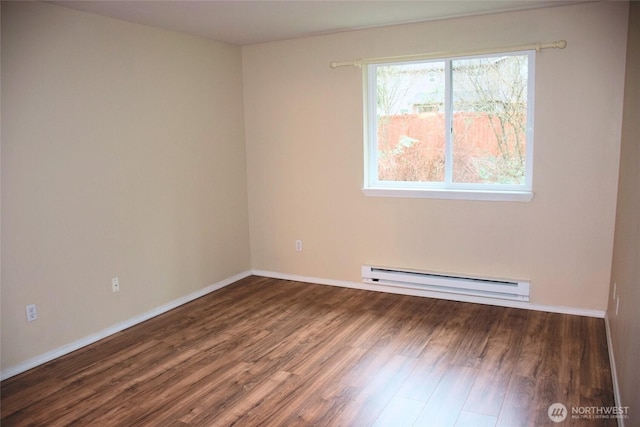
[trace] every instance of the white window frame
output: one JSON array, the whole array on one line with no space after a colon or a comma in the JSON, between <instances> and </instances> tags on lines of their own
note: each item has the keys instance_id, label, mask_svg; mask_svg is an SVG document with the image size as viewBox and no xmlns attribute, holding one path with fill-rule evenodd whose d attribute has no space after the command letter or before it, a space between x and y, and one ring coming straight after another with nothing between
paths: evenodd
<instances>
[{"instance_id":1,"label":"white window frame","mask_svg":"<svg viewBox=\"0 0 640 427\"><path fill-rule=\"evenodd\" d=\"M363 64L363 86L364 102L363 107L365 148L363 193L367 196L450 199L500 201L530 201L534 196L532 183L533 173L533 144L535 92L535 50L522 50L524 51L507 52L478 55L452 56L437 58L431 56L403 61L399 60ZM525 176L525 183L521 185L490 184L454 183L452 177L452 107L451 60L471 59L513 55L528 55L527 110ZM445 182L382 181L378 179L377 120L377 106L376 67L414 63L436 62L445 62L445 128L449 127L449 132L445 131Z\"/></svg>"}]
</instances>

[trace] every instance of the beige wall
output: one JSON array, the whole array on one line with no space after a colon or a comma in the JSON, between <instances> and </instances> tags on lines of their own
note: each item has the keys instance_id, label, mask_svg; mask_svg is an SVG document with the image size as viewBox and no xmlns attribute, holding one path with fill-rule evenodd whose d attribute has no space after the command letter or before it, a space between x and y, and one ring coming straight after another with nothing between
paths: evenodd
<instances>
[{"instance_id":1,"label":"beige wall","mask_svg":"<svg viewBox=\"0 0 640 427\"><path fill-rule=\"evenodd\" d=\"M242 95L241 52L238 47L38 3L2 3L2 278L1 299L2 370L121 322L250 268ZM36 302L40 319L26 323L25 305ZM111 293L111 277L119 276L122 291Z\"/></svg>"},{"instance_id":2,"label":"beige wall","mask_svg":"<svg viewBox=\"0 0 640 427\"><path fill-rule=\"evenodd\" d=\"M606 2L365 30L250 46L242 48L42 4L2 2L2 173L1 370L5 369L131 318L250 268L314 277L360 282L359 266L366 263L532 279L533 303L605 310L611 270L622 109L627 10L626 3ZM542 51L537 59L534 200L528 203L369 198L363 196L361 74L356 68L329 69L329 61L434 51L472 49L564 39L570 44L565 51ZM24 306L38 303L39 320L27 324ZM111 277L118 275L123 290L111 293ZM294 240L303 239L304 251L295 252Z\"/></svg>"},{"instance_id":3,"label":"beige wall","mask_svg":"<svg viewBox=\"0 0 640 427\"><path fill-rule=\"evenodd\" d=\"M252 263L254 269L329 279L360 282L360 266L365 263L392 266L532 279L532 303L605 311L611 266L621 121L627 18L627 3L603 2L373 29L243 47L244 93ZM449 51L506 46L566 39L569 47L562 51L543 51L537 56L536 82L534 186L535 198L529 203L377 198L365 197L361 191L363 180L362 100L361 75L357 68L329 69L329 61L440 51ZM295 252L294 239L303 239L304 251Z\"/></svg>"},{"instance_id":4,"label":"beige wall","mask_svg":"<svg viewBox=\"0 0 640 427\"><path fill-rule=\"evenodd\" d=\"M640 283L640 85L640 3L632 2L630 8L626 77L620 168L613 262L609 303L607 311L612 341L612 351L614 356L621 400L618 404L622 406L630 406L629 419L625 425L640 425L640 372L637 365L640 358ZM617 315L616 308L618 299L619 303Z\"/></svg>"}]
</instances>

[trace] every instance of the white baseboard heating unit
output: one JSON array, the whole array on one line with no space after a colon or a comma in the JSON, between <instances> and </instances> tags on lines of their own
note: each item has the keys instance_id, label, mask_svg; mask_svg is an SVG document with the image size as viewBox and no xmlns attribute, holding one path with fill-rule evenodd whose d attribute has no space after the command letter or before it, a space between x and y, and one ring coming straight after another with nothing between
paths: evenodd
<instances>
[{"instance_id":1,"label":"white baseboard heating unit","mask_svg":"<svg viewBox=\"0 0 640 427\"><path fill-rule=\"evenodd\" d=\"M366 266L362 267L362 278L364 283L397 287L453 294L521 301L529 301L530 291L530 281L493 278L488 278L461 276L447 273L435 273L384 267Z\"/></svg>"}]
</instances>

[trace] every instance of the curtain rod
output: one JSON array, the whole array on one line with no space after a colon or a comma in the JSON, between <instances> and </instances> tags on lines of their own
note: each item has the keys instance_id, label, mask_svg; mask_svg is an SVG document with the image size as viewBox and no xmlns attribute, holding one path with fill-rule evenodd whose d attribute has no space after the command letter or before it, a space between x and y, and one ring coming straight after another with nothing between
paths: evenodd
<instances>
[{"instance_id":1,"label":"curtain rod","mask_svg":"<svg viewBox=\"0 0 640 427\"><path fill-rule=\"evenodd\" d=\"M359 59L354 61L340 62L332 61L329 66L334 69L340 67L352 66L355 67L361 67L366 64L392 62L414 60L435 58L467 56L483 54L501 53L518 51L533 50L539 51L542 49L565 49L568 43L564 40L547 43L539 43L501 48L468 51L462 52L438 52L426 54L420 54L389 57L383 57L364 59Z\"/></svg>"}]
</instances>

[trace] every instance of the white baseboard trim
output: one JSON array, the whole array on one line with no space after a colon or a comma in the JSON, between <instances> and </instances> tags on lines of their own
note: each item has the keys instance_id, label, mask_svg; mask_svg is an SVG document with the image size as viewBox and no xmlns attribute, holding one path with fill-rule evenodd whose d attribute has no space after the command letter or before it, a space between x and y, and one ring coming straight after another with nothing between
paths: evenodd
<instances>
[{"instance_id":1,"label":"white baseboard trim","mask_svg":"<svg viewBox=\"0 0 640 427\"><path fill-rule=\"evenodd\" d=\"M224 287L252 275L252 271L245 271L211 285L134 317L114 325L94 334L90 335L68 344L43 354L30 359L20 364L6 369L0 373L0 380L4 380L72 352L121 331L143 322Z\"/></svg>"},{"instance_id":2,"label":"white baseboard trim","mask_svg":"<svg viewBox=\"0 0 640 427\"><path fill-rule=\"evenodd\" d=\"M610 327L608 312L604 316L608 351L610 364L610 368L612 376L613 388L615 403L616 407L622 407L619 385L614 354L613 351L613 346ZM618 418L618 427L624 427L624 418Z\"/></svg>"},{"instance_id":3,"label":"white baseboard trim","mask_svg":"<svg viewBox=\"0 0 640 427\"><path fill-rule=\"evenodd\" d=\"M601 318L605 319L616 402L619 402L619 390L618 386L607 318L604 311L557 306L540 305L523 302L468 296L379 285L370 285L361 283L288 274L262 270L250 270L235 275L180 298L98 332L33 358L0 372L0 380L4 380L96 342L111 335L143 322L231 284L252 275L316 284L405 295L435 298L533 310Z\"/></svg>"},{"instance_id":4,"label":"white baseboard trim","mask_svg":"<svg viewBox=\"0 0 640 427\"><path fill-rule=\"evenodd\" d=\"M262 270L252 270L253 275L309 283L334 286L380 292L384 292L405 295L436 298L464 302L478 303L483 304L548 312L558 313L600 318L605 318L605 311L571 307L542 305L519 301L501 300L502 299L461 295L430 291L425 291L414 289L383 285L377 285L304 276L287 274Z\"/></svg>"}]
</instances>

